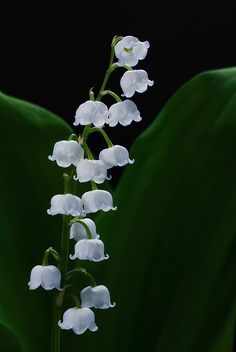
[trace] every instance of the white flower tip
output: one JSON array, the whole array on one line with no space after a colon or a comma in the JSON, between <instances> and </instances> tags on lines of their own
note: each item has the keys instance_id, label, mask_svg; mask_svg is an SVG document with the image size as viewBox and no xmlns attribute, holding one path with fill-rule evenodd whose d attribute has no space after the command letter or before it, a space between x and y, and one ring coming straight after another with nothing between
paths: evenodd
<instances>
[{"instance_id":1,"label":"white flower tip","mask_svg":"<svg viewBox=\"0 0 236 352\"><path fill-rule=\"evenodd\" d=\"M109 259L109 255L107 253L104 257L104 261L105 260Z\"/></svg>"},{"instance_id":2,"label":"white flower tip","mask_svg":"<svg viewBox=\"0 0 236 352\"><path fill-rule=\"evenodd\" d=\"M114 303L109 306L112 308L114 308L116 306L116 302L112 302Z\"/></svg>"},{"instance_id":3,"label":"white flower tip","mask_svg":"<svg viewBox=\"0 0 236 352\"><path fill-rule=\"evenodd\" d=\"M153 86L154 84L154 80L148 80L148 84L149 86Z\"/></svg>"},{"instance_id":4,"label":"white flower tip","mask_svg":"<svg viewBox=\"0 0 236 352\"><path fill-rule=\"evenodd\" d=\"M96 324L92 329L91 331L94 332L98 330L98 326Z\"/></svg>"},{"instance_id":5,"label":"white flower tip","mask_svg":"<svg viewBox=\"0 0 236 352\"><path fill-rule=\"evenodd\" d=\"M76 256L71 254L70 253L69 258L72 260L76 259Z\"/></svg>"},{"instance_id":6,"label":"white flower tip","mask_svg":"<svg viewBox=\"0 0 236 352\"><path fill-rule=\"evenodd\" d=\"M49 155L48 158L49 160L54 161L55 160L52 155Z\"/></svg>"},{"instance_id":7,"label":"white flower tip","mask_svg":"<svg viewBox=\"0 0 236 352\"><path fill-rule=\"evenodd\" d=\"M118 210L117 209L117 206L110 208L114 211Z\"/></svg>"},{"instance_id":8,"label":"white flower tip","mask_svg":"<svg viewBox=\"0 0 236 352\"><path fill-rule=\"evenodd\" d=\"M62 323L60 319L58 322L58 326L61 327Z\"/></svg>"},{"instance_id":9,"label":"white flower tip","mask_svg":"<svg viewBox=\"0 0 236 352\"><path fill-rule=\"evenodd\" d=\"M129 164L133 164L135 161L135 159L131 159L133 160L129 159Z\"/></svg>"},{"instance_id":10,"label":"white flower tip","mask_svg":"<svg viewBox=\"0 0 236 352\"><path fill-rule=\"evenodd\" d=\"M73 177L73 178L76 182L78 180L78 176L77 178L75 174Z\"/></svg>"},{"instance_id":11,"label":"white flower tip","mask_svg":"<svg viewBox=\"0 0 236 352\"><path fill-rule=\"evenodd\" d=\"M108 180L108 181L112 179L112 178L111 174L110 176L108 176L107 175L106 180Z\"/></svg>"},{"instance_id":12,"label":"white flower tip","mask_svg":"<svg viewBox=\"0 0 236 352\"><path fill-rule=\"evenodd\" d=\"M147 41L144 42L146 48L147 50L150 46L150 43Z\"/></svg>"},{"instance_id":13,"label":"white flower tip","mask_svg":"<svg viewBox=\"0 0 236 352\"><path fill-rule=\"evenodd\" d=\"M52 213L50 209L47 209L47 213L48 215L52 215Z\"/></svg>"}]
</instances>

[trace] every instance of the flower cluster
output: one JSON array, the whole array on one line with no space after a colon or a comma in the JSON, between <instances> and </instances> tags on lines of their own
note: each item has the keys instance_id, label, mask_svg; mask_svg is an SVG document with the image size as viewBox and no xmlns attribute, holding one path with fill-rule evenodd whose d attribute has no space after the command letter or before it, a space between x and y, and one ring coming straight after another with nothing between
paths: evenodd
<instances>
[{"instance_id":1,"label":"flower cluster","mask_svg":"<svg viewBox=\"0 0 236 352\"><path fill-rule=\"evenodd\" d=\"M64 297L69 286L73 290L68 283L72 276L79 273L87 276L90 285L82 289L79 299L74 291L72 296L75 301L75 306L64 311L63 320L57 321L59 327L66 330L71 329L77 334L82 334L88 329L95 332L98 328L95 323L95 316L91 308L100 309L105 309L116 306L111 303L109 290L103 285L97 285L94 277L83 268L76 266L72 269L73 261L84 260L99 262L110 258L105 252L103 241L97 233L96 224L88 215L101 211L107 212L112 210L116 210L111 193L97 187L110 179L109 170L113 167L131 164L135 161L130 159L129 152L123 145L113 145L104 129L105 126L114 127L118 124L128 126L133 121L137 122L141 121L140 113L135 103L128 99L122 100L116 93L105 89L109 76L114 69L122 67L127 70L123 75L120 82L124 97L129 98L133 96L135 92L141 93L147 90L147 87L153 85L153 81L149 80L147 73L143 70L135 70L131 68L146 56L149 46L148 42L140 42L137 38L130 36L116 37L112 40L110 64L102 86L95 100L92 88L89 93L90 100L81 104L76 111L74 125L85 126L82 132L79 136L72 134L69 139L56 142L49 160L56 162L58 166L67 170L63 174L65 186L63 194L54 195L51 199L51 203L47 213L52 216L63 215L63 228L61 242L61 250L57 251L51 247L45 251L42 265L38 265L32 268L29 285L31 291L41 286L46 290L58 289L60 297ZM94 132L101 133L108 146L100 152L96 159L87 142L88 137ZM78 197L76 190L76 182L82 183L91 182L91 189ZM112 96L117 102L108 108L101 100L107 94ZM57 263L57 266L47 264L49 255L52 255ZM75 241L74 250L70 253L69 240ZM114 63L114 54L118 60Z\"/></svg>"}]
</instances>

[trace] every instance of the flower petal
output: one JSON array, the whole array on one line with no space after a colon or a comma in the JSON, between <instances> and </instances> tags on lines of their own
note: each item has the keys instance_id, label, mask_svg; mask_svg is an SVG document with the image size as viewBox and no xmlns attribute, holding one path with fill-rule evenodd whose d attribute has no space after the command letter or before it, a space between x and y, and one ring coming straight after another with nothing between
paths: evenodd
<instances>
[{"instance_id":1,"label":"flower petal","mask_svg":"<svg viewBox=\"0 0 236 352\"><path fill-rule=\"evenodd\" d=\"M77 177L74 177L75 180L80 180L78 181L82 183L84 182L93 181L99 184L103 183L107 178L107 170L105 165L99 160L95 160L83 159L78 163L77 168Z\"/></svg>"},{"instance_id":2,"label":"flower petal","mask_svg":"<svg viewBox=\"0 0 236 352\"><path fill-rule=\"evenodd\" d=\"M119 145L115 145L113 146L105 149L101 151L99 155L99 159L102 160L108 169L113 167L116 166L123 166L129 163L131 164L135 161L129 159L129 155L128 150L124 147Z\"/></svg>"},{"instance_id":3,"label":"flower petal","mask_svg":"<svg viewBox=\"0 0 236 352\"><path fill-rule=\"evenodd\" d=\"M92 190L94 191L89 191L83 194L83 195L81 199L84 206L84 209L86 213L92 213L96 212L100 210L106 212L110 210L116 210L116 207L113 207L113 203L112 196L108 191L102 190Z\"/></svg>"},{"instance_id":4,"label":"flower petal","mask_svg":"<svg viewBox=\"0 0 236 352\"><path fill-rule=\"evenodd\" d=\"M128 97L132 97L135 92L136 91L140 93L146 91L148 86L153 86L154 82L148 79L148 76L146 71L142 70L132 70L134 71L129 71L125 72L123 76L121 78L120 84L125 96Z\"/></svg>"},{"instance_id":5,"label":"flower petal","mask_svg":"<svg viewBox=\"0 0 236 352\"><path fill-rule=\"evenodd\" d=\"M111 304L109 291L106 286L102 285L99 285L94 287L90 286L86 287L82 290L80 294L82 307L88 307L88 308L92 307L102 309L107 309L115 306L115 303Z\"/></svg>"},{"instance_id":6,"label":"flower petal","mask_svg":"<svg viewBox=\"0 0 236 352\"><path fill-rule=\"evenodd\" d=\"M107 106L103 103L98 101L90 101L90 100L80 105L76 112L74 125L87 125L93 123L95 127L100 127L104 125L107 119L108 115L108 110Z\"/></svg>"},{"instance_id":7,"label":"flower petal","mask_svg":"<svg viewBox=\"0 0 236 352\"><path fill-rule=\"evenodd\" d=\"M60 194L52 197L51 202L51 208L46 211L50 215L55 215L60 214L65 215L80 216L78 215L84 216L84 213L81 200L80 198L74 195L70 194Z\"/></svg>"},{"instance_id":8,"label":"flower petal","mask_svg":"<svg viewBox=\"0 0 236 352\"><path fill-rule=\"evenodd\" d=\"M70 259L73 260L79 258L77 259L84 260L88 260L92 261L97 262L108 259L109 257L108 255L104 255L104 245L102 241L98 239L82 239L76 243L74 250L75 250L74 255L70 255Z\"/></svg>"},{"instance_id":9,"label":"flower petal","mask_svg":"<svg viewBox=\"0 0 236 352\"><path fill-rule=\"evenodd\" d=\"M41 282L42 287L46 290L51 290L55 288L60 290L61 274L58 268L52 265L47 265L49 266L43 266L42 275L42 284Z\"/></svg>"},{"instance_id":10,"label":"flower petal","mask_svg":"<svg viewBox=\"0 0 236 352\"><path fill-rule=\"evenodd\" d=\"M80 144L78 142L71 140L70 141L62 140L63 141L56 142L54 146L53 153L53 155L48 157L50 161L56 161L57 165L65 168L73 164L75 166L77 165L80 160L84 157L84 151Z\"/></svg>"},{"instance_id":11,"label":"flower petal","mask_svg":"<svg viewBox=\"0 0 236 352\"><path fill-rule=\"evenodd\" d=\"M67 330L72 329L75 324L77 308L71 308L67 310L66 310L63 315L63 321L59 321L58 324L58 326L62 329Z\"/></svg>"},{"instance_id":12,"label":"flower petal","mask_svg":"<svg viewBox=\"0 0 236 352\"><path fill-rule=\"evenodd\" d=\"M41 265L37 265L31 270L30 281L28 284L29 285L29 289L32 290L36 289L41 285L42 279L42 274L43 266Z\"/></svg>"},{"instance_id":13,"label":"flower petal","mask_svg":"<svg viewBox=\"0 0 236 352\"><path fill-rule=\"evenodd\" d=\"M116 44L115 49L115 54L118 59L117 65L120 66L128 65L132 67L136 65L138 61L143 59L146 57L148 48L150 46L148 42L142 42L138 40L138 38L131 36L127 36L123 38Z\"/></svg>"}]
</instances>

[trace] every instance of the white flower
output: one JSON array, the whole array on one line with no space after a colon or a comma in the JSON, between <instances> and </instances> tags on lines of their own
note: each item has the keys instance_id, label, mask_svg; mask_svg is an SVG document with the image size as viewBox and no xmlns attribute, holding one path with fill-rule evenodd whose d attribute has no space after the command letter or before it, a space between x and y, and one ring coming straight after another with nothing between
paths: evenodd
<instances>
[{"instance_id":1,"label":"white flower","mask_svg":"<svg viewBox=\"0 0 236 352\"><path fill-rule=\"evenodd\" d=\"M60 194L53 196L51 200L51 208L46 211L50 215L55 215L59 214L66 215L70 215L75 216L84 215L84 213L81 200L80 198L74 195L70 194Z\"/></svg>"},{"instance_id":2,"label":"white flower","mask_svg":"<svg viewBox=\"0 0 236 352\"><path fill-rule=\"evenodd\" d=\"M132 67L136 65L137 65L138 61L142 60L146 57L148 49L150 46L149 41L141 42L135 37L131 36L126 36L116 44L115 49L115 54L119 61L116 64L119 66L128 65Z\"/></svg>"},{"instance_id":3,"label":"white flower","mask_svg":"<svg viewBox=\"0 0 236 352\"><path fill-rule=\"evenodd\" d=\"M108 110L107 106L103 103L99 101L86 101L86 102L80 105L76 112L74 125L83 125L94 124L94 126L99 127L103 126L105 124L108 117Z\"/></svg>"},{"instance_id":4,"label":"white flower","mask_svg":"<svg viewBox=\"0 0 236 352\"><path fill-rule=\"evenodd\" d=\"M142 119L135 103L130 100L124 100L124 101L116 103L111 106L109 110L109 116L107 122L111 128L112 127L116 126L119 122L122 126L125 126L130 125L132 121L134 121L138 122Z\"/></svg>"},{"instance_id":5,"label":"white flower","mask_svg":"<svg viewBox=\"0 0 236 352\"><path fill-rule=\"evenodd\" d=\"M83 289L80 294L81 300L81 306L86 308L90 308L92 307L102 309L106 309L111 307L115 307L115 303L111 304L109 291L106 286L102 285L99 285L95 287L89 286Z\"/></svg>"},{"instance_id":6,"label":"white flower","mask_svg":"<svg viewBox=\"0 0 236 352\"><path fill-rule=\"evenodd\" d=\"M58 326L62 329L66 330L73 329L74 332L78 335L82 334L88 329L91 331L95 331L99 330L95 323L95 316L93 312L93 311L88 308L78 308L74 307L69 309L64 312L63 317L63 321L58 321Z\"/></svg>"},{"instance_id":7,"label":"white flower","mask_svg":"<svg viewBox=\"0 0 236 352\"><path fill-rule=\"evenodd\" d=\"M50 161L56 161L57 165L64 168L69 167L72 163L75 167L84 156L84 151L80 144L75 141L71 140L70 141L62 140L63 141L56 142L53 149L53 155L48 157Z\"/></svg>"},{"instance_id":8,"label":"white flower","mask_svg":"<svg viewBox=\"0 0 236 352\"><path fill-rule=\"evenodd\" d=\"M74 252L75 251L74 255L70 255L70 259L73 260L77 258L81 260L88 260L92 261L97 262L108 259L109 257L108 255L104 255L104 245L102 241L98 239L83 239L79 241L75 244Z\"/></svg>"},{"instance_id":9,"label":"white flower","mask_svg":"<svg viewBox=\"0 0 236 352\"><path fill-rule=\"evenodd\" d=\"M143 70L134 70L132 71L126 71L122 77L121 78L120 84L125 96L129 98L133 96L135 92L136 91L140 93L142 93L147 90L147 86L152 86L155 82L148 79L148 77L147 72Z\"/></svg>"},{"instance_id":10,"label":"white flower","mask_svg":"<svg viewBox=\"0 0 236 352\"><path fill-rule=\"evenodd\" d=\"M84 209L86 213L93 213L102 210L106 212L110 210L116 210L117 208L118 207L113 207L113 201L112 196L108 191L102 190L94 190L84 193L81 199L84 206Z\"/></svg>"},{"instance_id":11,"label":"white flower","mask_svg":"<svg viewBox=\"0 0 236 352\"><path fill-rule=\"evenodd\" d=\"M128 151L125 147L118 145L114 145L114 146L107 148L103 150L99 153L99 159L102 160L105 165L106 165L107 169L111 168L114 166L123 166L129 163L129 164L133 164L134 160L129 159L129 155Z\"/></svg>"},{"instance_id":12,"label":"white flower","mask_svg":"<svg viewBox=\"0 0 236 352\"><path fill-rule=\"evenodd\" d=\"M85 228L80 222L72 224L72 225L70 229L70 238L72 238L77 241L79 241L83 239L87 239L87 236ZM85 218L80 221L84 222L87 225L90 231L91 235L93 239L98 238L99 236L96 232L96 226L93 220L92 220L88 218Z\"/></svg>"},{"instance_id":13,"label":"white flower","mask_svg":"<svg viewBox=\"0 0 236 352\"><path fill-rule=\"evenodd\" d=\"M107 169L103 162L99 160L94 160L84 159L79 162L76 169L77 173L77 177L74 176L74 179L77 180L82 183L83 182L93 181L99 184L103 183L106 179L110 179L107 176Z\"/></svg>"},{"instance_id":14,"label":"white flower","mask_svg":"<svg viewBox=\"0 0 236 352\"><path fill-rule=\"evenodd\" d=\"M32 290L37 289L40 285L46 290L51 290L55 288L59 290L60 290L61 274L57 267L56 267L52 265L43 266L41 265L37 265L31 270L30 281L28 284L29 285L29 289Z\"/></svg>"}]
</instances>

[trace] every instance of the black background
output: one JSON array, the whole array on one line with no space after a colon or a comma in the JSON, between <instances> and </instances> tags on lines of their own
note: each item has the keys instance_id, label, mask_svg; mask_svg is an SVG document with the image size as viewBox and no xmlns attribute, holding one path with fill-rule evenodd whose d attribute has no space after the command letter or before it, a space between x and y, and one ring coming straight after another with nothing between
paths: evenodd
<instances>
[{"instance_id":1,"label":"black background","mask_svg":"<svg viewBox=\"0 0 236 352\"><path fill-rule=\"evenodd\" d=\"M138 68L147 69L150 79L154 79L155 85L144 94L136 94L133 98L142 113L143 121L128 128L112 129L111 134L117 143L122 136L123 143L129 147L135 137L150 124L169 97L185 82L196 74L204 70L233 66L236 62L236 27L235 23L236 13L231 4L224 1L219 3L203 1L170 1L152 2L148 1L136 2L99 2L95 4L91 2L69 1L57 2L52 0L46 3L30 1L25 2L19 1L11 2L1 9L1 23L3 27L1 31L1 82L0 89L4 92L36 103L58 114L72 124L76 108L87 99L88 90L93 85L97 91L102 81L109 57L109 46L113 35L135 35L141 40L148 40L151 45L147 58L139 63ZM122 72L117 70L111 80L111 87L120 93L119 81Z\"/></svg>"},{"instance_id":2,"label":"black background","mask_svg":"<svg viewBox=\"0 0 236 352\"><path fill-rule=\"evenodd\" d=\"M151 45L147 58L139 63L138 68L147 69L150 78L156 82L145 94L136 94L133 99L140 109L143 119L141 123L122 128L111 129L110 134L114 142L130 147L135 137L148 126L172 94L185 82L198 73L205 70L232 66L236 65L236 12L229 1L222 1L218 3L211 1L166 1L118 2L117 0L109 3L99 2L62 1L64 2L49 1L45 3L34 1L27 2L17 1L6 4L1 9L1 83L0 88L3 92L38 104L58 114L72 124L76 108L87 99L89 88L93 86L97 92L101 83L109 60L109 45L114 35L135 35L141 40L148 40ZM111 88L120 93L119 80L122 72L118 69L111 81Z\"/></svg>"}]
</instances>

